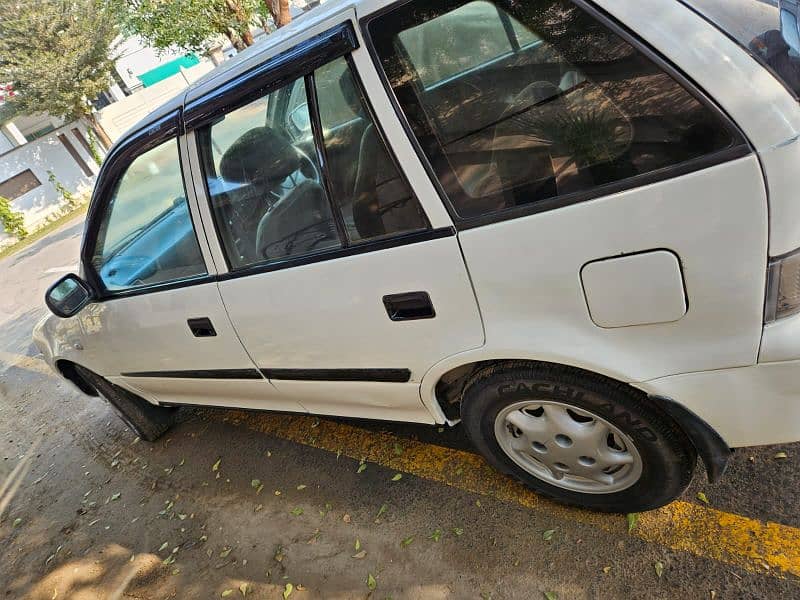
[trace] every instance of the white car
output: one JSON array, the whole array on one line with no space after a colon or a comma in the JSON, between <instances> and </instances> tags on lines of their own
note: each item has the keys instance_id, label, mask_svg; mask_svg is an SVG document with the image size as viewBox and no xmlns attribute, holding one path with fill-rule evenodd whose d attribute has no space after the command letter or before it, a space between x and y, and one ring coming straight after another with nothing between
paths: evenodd
<instances>
[{"instance_id":1,"label":"white car","mask_svg":"<svg viewBox=\"0 0 800 600\"><path fill-rule=\"evenodd\" d=\"M800 206L796 176L800 165L800 77L796 7L754 0L407 0L332 0L219 68L141 122L112 148L97 180L83 239L79 274L61 278L46 294L51 314L34 331L35 342L54 369L89 394L105 396L138 435L151 441L167 430L179 405L211 405L438 424L460 422L488 462L545 495L598 510L633 511L661 506L684 491L701 456L712 482L722 475L732 447L800 440Z\"/></svg>"}]
</instances>

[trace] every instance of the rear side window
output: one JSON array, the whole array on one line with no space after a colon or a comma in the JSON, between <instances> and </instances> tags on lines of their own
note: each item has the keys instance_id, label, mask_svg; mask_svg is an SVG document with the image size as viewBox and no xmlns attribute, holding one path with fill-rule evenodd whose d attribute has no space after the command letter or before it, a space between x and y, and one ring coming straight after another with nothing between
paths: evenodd
<instances>
[{"instance_id":1,"label":"rear side window","mask_svg":"<svg viewBox=\"0 0 800 600\"><path fill-rule=\"evenodd\" d=\"M373 121L370 110L344 56L244 106L231 111L197 132L198 145L204 168L207 187L219 235L231 270L301 258L303 262L319 259L313 257L365 242L427 229L429 225L423 211L399 171Z\"/></svg>"},{"instance_id":2,"label":"rear side window","mask_svg":"<svg viewBox=\"0 0 800 600\"><path fill-rule=\"evenodd\" d=\"M470 2L441 0L430 2L413 1L371 20L368 27L380 63L416 138L459 217L472 218L534 204L557 206L604 186L685 163L743 144L743 140L720 116L639 51L590 14L566 0L546 0L498 4L482 0Z\"/></svg>"}]
</instances>

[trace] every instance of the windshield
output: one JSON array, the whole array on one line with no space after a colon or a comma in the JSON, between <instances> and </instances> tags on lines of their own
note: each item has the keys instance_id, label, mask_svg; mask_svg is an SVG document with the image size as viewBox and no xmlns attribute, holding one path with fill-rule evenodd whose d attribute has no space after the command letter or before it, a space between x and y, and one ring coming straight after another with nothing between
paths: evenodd
<instances>
[{"instance_id":1,"label":"windshield","mask_svg":"<svg viewBox=\"0 0 800 600\"><path fill-rule=\"evenodd\" d=\"M774 74L793 94L796 98L800 97L800 55L788 47L781 34L781 20L778 0L680 0L748 50L752 56Z\"/></svg>"}]
</instances>

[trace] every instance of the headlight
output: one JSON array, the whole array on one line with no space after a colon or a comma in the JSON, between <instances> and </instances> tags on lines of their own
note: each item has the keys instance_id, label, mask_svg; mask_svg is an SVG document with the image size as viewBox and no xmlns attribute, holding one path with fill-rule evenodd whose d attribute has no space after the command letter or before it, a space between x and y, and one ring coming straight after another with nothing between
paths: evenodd
<instances>
[{"instance_id":1,"label":"headlight","mask_svg":"<svg viewBox=\"0 0 800 600\"><path fill-rule=\"evenodd\" d=\"M800 312L800 250L770 261L768 268L765 309L765 322L770 322Z\"/></svg>"}]
</instances>

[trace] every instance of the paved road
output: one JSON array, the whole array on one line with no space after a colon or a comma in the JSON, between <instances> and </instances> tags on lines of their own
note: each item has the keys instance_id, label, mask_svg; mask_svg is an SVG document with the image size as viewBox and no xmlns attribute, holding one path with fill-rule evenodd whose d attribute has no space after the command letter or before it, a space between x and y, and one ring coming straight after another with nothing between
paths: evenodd
<instances>
[{"instance_id":1,"label":"paved road","mask_svg":"<svg viewBox=\"0 0 800 600\"><path fill-rule=\"evenodd\" d=\"M281 598L291 584L290 598L544 598L547 591L561 598L800 598L800 445L739 450L724 481L711 487L700 472L683 498L663 509L641 515L630 533L624 516L595 514L564 508L537 497L490 470L468 447L461 430L249 412L182 409L178 425L155 445L139 442L100 400L87 398L49 373L30 345L30 330L44 310L41 299L48 284L76 262L82 224L77 222L0 263L0 478L20 483L0 518L0 592L8 598L213 598L228 597ZM788 459L775 459L777 451L788 452ZM699 491L707 496L708 505L696 499Z\"/></svg>"}]
</instances>

